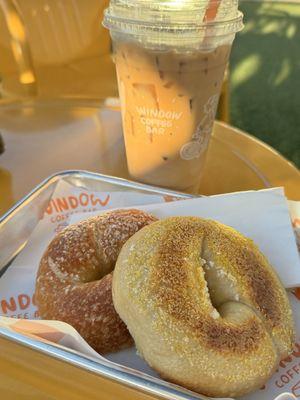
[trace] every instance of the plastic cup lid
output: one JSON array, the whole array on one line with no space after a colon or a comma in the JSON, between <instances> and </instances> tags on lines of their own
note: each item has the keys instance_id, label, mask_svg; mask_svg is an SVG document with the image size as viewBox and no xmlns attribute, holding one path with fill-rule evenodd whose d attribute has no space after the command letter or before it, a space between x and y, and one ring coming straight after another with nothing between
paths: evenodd
<instances>
[{"instance_id":1,"label":"plastic cup lid","mask_svg":"<svg viewBox=\"0 0 300 400\"><path fill-rule=\"evenodd\" d=\"M206 36L215 36L238 32L243 28L242 17L242 13L238 11L238 0L110 0L110 6L105 10L104 17L104 26L112 30L117 32L135 35L148 35L152 32L157 32L169 34L181 34L193 36L206 32Z\"/></svg>"}]
</instances>

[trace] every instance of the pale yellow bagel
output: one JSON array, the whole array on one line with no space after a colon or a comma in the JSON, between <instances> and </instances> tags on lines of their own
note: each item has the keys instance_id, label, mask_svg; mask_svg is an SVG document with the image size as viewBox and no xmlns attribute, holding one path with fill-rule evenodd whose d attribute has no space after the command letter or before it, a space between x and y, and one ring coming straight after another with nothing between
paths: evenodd
<instances>
[{"instance_id":1,"label":"pale yellow bagel","mask_svg":"<svg viewBox=\"0 0 300 400\"><path fill-rule=\"evenodd\" d=\"M252 242L233 229L217 222L191 217L172 217L152 224L142 229L125 243L118 258L113 277L113 300L115 308L133 336L138 350L151 367L158 371L162 377L200 393L215 397L231 397L240 396L259 388L264 384L277 368L279 361L292 351L294 336L292 313L284 288L269 263Z\"/></svg>"}]
</instances>

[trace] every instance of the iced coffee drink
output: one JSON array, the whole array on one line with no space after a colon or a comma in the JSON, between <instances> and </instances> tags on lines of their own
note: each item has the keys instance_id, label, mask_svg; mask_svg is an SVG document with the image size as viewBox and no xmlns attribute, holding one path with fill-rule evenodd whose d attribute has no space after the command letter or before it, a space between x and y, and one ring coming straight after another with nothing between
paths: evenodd
<instances>
[{"instance_id":1,"label":"iced coffee drink","mask_svg":"<svg viewBox=\"0 0 300 400\"><path fill-rule=\"evenodd\" d=\"M195 191L199 184L215 116L225 70L228 60L234 35L231 31L229 37L215 39L213 30L209 33L205 28L195 36L181 38L179 32L166 33L161 22L162 31L158 32L154 41L150 37L118 32L114 36L114 30L110 29L114 40L114 55L117 72L127 159L130 176L139 181L179 190ZM167 12L172 13L171 6ZM112 1L111 6L114 12Z\"/></svg>"}]
</instances>

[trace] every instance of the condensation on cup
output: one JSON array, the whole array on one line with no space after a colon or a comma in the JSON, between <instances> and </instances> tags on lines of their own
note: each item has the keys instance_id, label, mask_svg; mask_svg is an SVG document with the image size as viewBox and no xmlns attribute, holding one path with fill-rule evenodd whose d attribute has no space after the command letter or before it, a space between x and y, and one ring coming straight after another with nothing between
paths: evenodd
<instances>
[{"instance_id":1,"label":"condensation on cup","mask_svg":"<svg viewBox=\"0 0 300 400\"><path fill-rule=\"evenodd\" d=\"M237 0L197 0L150 1L140 0L111 0L110 7L105 11L104 25L109 28L113 42L119 89L128 168L131 176L138 181L179 190L194 192L198 189L212 130L225 70L228 62L231 48L236 32L243 28L242 15L238 10Z\"/></svg>"}]
</instances>

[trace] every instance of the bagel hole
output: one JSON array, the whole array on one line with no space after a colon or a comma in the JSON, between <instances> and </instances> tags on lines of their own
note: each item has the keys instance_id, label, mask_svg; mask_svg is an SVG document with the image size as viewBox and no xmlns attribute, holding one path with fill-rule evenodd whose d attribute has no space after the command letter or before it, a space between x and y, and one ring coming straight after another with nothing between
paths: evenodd
<instances>
[{"instance_id":1,"label":"bagel hole","mask_svg":"<svg viewBox=\"0 0 300 400\"><path fill-rule=\"evenodd\" d=\"M201 256L202 260L201 261L205 279L207 284L208 292L212 306L218 312L219 316L229 322L240 324L249 318L254 316L260 320L265 326L268 331L269 329L265 324L265 318L257 309L250 304L240 295L236 285L234 277L229 273L226 272L224 268L213 261L210 254ZM212 316L215 317L213 312Z\"/></svg>"},{"instance_id":2,"label":"bagel hole","mask_svg":"<svg viewBox=\"0 0 300 400\"><path fill-rule=\"evenodd\" d=\"M221 306L225 303L232 301L238 302L240 301L240 297L236 286L234 277L228 273L220 266L216 264L214 260L210 257L202 257L202 265L210 299L212 305L218 312L222 317L222 308Z\"/></svg>"}]
</instances>

